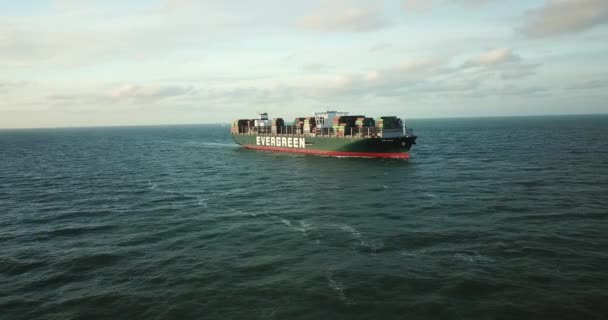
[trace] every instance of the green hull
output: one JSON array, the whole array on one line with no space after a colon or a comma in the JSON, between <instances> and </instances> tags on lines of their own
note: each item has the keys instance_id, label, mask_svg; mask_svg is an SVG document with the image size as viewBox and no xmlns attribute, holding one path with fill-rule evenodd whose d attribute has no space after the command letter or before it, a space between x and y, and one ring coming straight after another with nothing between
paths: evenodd
<instances>
[{"instance_id":1,"label":"green hull","mask_svg":"<svg viewBox=\"0 0 608 320\"><path fill-rule=\"evenodd\" d=\"M356 137L320 137L300 135L276 135L232 134L235 142L247 148L261 150L280 152L300 153L333 156L358 157L401 158L409 158L409 152L413 144L415 144L416 137L378 138Z\"/></svg>"}]
</instances>

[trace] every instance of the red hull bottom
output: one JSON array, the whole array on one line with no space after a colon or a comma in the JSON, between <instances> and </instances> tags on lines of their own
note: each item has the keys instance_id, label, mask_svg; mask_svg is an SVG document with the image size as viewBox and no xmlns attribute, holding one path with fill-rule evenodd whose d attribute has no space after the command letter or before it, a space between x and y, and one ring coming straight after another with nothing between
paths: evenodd
<instances>
[{"instance_id":1,"label":"red hull bottom","mask_svg":"<svg viewBox=\"0 0 608 320\"><path fill-rule=\"evenodd\" d=\"M308 149L288 148L266 146L248 145L244 145L245 148L257 150L270 151L281 152L294 153L316 155L338 157L354 157L377 158L410 159L409 153L389 153L367 152L353 152L337 151L315 150Z\"/></svg>"}]
</instances>

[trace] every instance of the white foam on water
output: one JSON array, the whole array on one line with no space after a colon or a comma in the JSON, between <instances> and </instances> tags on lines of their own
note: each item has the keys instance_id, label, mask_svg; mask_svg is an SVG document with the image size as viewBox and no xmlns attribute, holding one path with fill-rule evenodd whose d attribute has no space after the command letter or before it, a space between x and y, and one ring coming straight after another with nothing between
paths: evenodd
<instances>
[{"instance_id":1,"label":"white foam on water","mask_svg":"<svg viewBox=\"0 0 608 320\"><path fill-rule=\"evenodd\" d=\"M218 193L217 195L220 196L224 196L239 195L247 192L249 190L245 188L233 188L235 189L231 189L225 192Z\"/></svg>"},{"instance_id":2,"label":"white foam on water","mask_svg":"<svg viewBox=\"0 0 608 320\"><path fill-rule=\"evenodd\" d=\"M291 228L293 228L293 226L291 222L292 221L290 221L286 219L281 219L281 222L285 224L287 226Z\"/></svg>"},{"instance_id":3,"label":"white foam on water","mask_svg":"<svg viewBox=\"0 0 608 320\"><path fill-rule=\"evenodd\" d=\"M421 250L416 252L412 251L405 250L401 250L400 253L400 255L407 257L415 257L420 255L426 253L426 250Z\"/></svg>"},{"instance_id":4,"label":"white foam on water","mask_svg":"<svg viewBox=\"0 0 608 320\"><path fill-rule=\"evenodd\" d=\"M275 216L270 216L273 218L280 221L282 223L286 226L293 230L301 233L305 238L310 239L315 246L319 246L321 242L319 239L311 239L311 235L307 232L315 228L311 224L303 220L301 220L297 223L300 225L295 225L289 220L284 218L280 218Z\"/></svg>"},{"instance_id":5,"label":"white foam on water","mask_svg":"<svg viewBox=\"0 0 608 320\"><path fill-rule=\"evenodd\" d=\"M208 199L200 197L196 197L198 198L198 204L199 206L208 207Z\"/></svg>"},{"instance_id":6,"label":"white foam on water","mask_svg":"<svg viewBox=\"0 0 608 320\"><path fill-rule=\"evenodd\" d=\"M400 253L400 255L408 257L416 257L418 254L404 250L403 249Z\"/></svg>"},{"instance_id":7,"label":"white foam on water","mask_svg":"<svg viewBox=\"0 0 608 320\"><path fill-rule=\"evenodd\" d=\"M493 262L494 260L488 257L481 255L477 253L473 254L460 253L456 253L453 255L456 259L464 261L468 263L482 263Z\"/></svg>"},{"instance_id":8,"label":"white foam on water","mask_svg":"<svg viewBox=\"0 0 608 320\"><path fill-rule=\"evenodd\" d=\"M466 262L473 263L474 261L474 257L466 254L458 253L453 255L455 256L454 257L458 259Z\"/></svg>"},{"instance_id":9,"label":"white foam on water","mask_svg":"<svg viewBox=\"0 0 608 320\"><path fill-rule=\"evenodd\" d=\"M385 185L383 185L384 190L385 189L389 189L389 187Z\"/></svg>"},{"instance_id":10,"label":"white foam on water","mask_svg":"<svg viewBox=\"0 0 608 320\"><path fill-rule=\"evenodd\" d=\"M303 232L307 232L306 231L311 229L311 224L306 222L307 221L301 220L300 219L299 223Z\"/></svg>"},{"instance_id":11,"label":"white foam on water","mask_svg":"<svg viewBox=\"0 0 608 320\"><path fill-rule=\"evenodd\" d=\"M349 300L344 291L345 290L345 286L342 282L338 281L333 278L333 273L332 275L331 271L327 273L328 285L329 287L335 291L337 295L339 300L340 300L346 304L354 304Z\"/></svg>"},{"instance_id":12,"label":"white foam on water","mask_svg":"<svg viewBox=\"0 0 608 320\"><path fill-rule=\"evenodd\" d=\"M149 189L152 190L156 190L157 188L157 184L155 183L153 183L149 181L148 184Z\"/></svg>"},{"instance_id":13,"label":"white foam on water","mask_svg":"<svg viewBox=\"0 0 608 320\"><path fill-rule=\"evenodd\" d=\"M230 210L239 214L244 215L256 217L257 215L257 214L249 212L246 212L232 208L227 208Z\"/></svg>"},{"instance_id":14,"label":"white foam on water","mask_svg":"<svg viewBox=\"0 0 608 320\"><path fill-rule=\"evenodd\" d=\"M377 253L378 250L383 248L384 247L384 243L382 241L378 240L371 240L367 241L363 240L360 244L361 246L369 248L374 254Z\"/></svg>"},{"instance_id":15,"label":"white foam on water","mask_svg":"<svg viewBox=\"0 0 608 320\"><path fill-rule=\"evenodd\" d=\"M188 196L185 194L177 191L171 190L165 190L159 189L159 191L163 192L163 193L175 195Z\"/></svg>"},{"instance_id":16,"label":"white foam on water","mask_svg":"<svg viewBox=\"0 0 608 320\"><path fill-rule=\"evenodd\" d=\"M261 312L262 318L265 319L275 319L275 318L277 311L276 309L272 309L270 310Z\"/></svg>"},{"instance_id":17,"label":"white foam on water","mask_svg":"<svg viewBox=\"0 0 608 320\"><path fill-rule=\"evenodd\" d=\"M289 220L282 218L280 218L281 222L290 228L296 231L301 232L305 235L307 235L307 230L309 230L311 225L307 223L304 221L299 221L299 227L295 225Z\"/></svg>"},{"instance_id":18,"label":"white foam on water","mask_svg":"<svg viewBox=\"0 0 608 320\"><path fill-rule=\"evenodd\" d=\"M349 233L356 241L355 245L362 246L367 246L367 242L359 231L353 227L348 225L341 225L339 226L341 230Z\"/></svg>"},{"instance_id":19,"label":"white foam on water","mask_svg":"<svg viewBox=\"0 0 608 320\"><path fill-rule=\"evenodd\" d=\"M351 226L347 225L339 225L339 228L343 231L347 232L356 240L354 245L362 247L367 248L374 254L379 250L383 248L385 244L381 240L369 239L365 238L358 230Z\"/></svg>"},{"instance_id":20,"label":"white foam on water","mask_svg":"<svg viewBox=\"0 0 608 320\"><path fill-rule=\"evenodd\" d=\"M429 193L425 193L425 196L432 198L436 198L439 197L435 194Z\"/></svg>"},{"instance_id":21,"label":"white foam on water","mask_svg":"<svg viewBox=\"0 0 608 320\"><path fill-rule=\"evenodd\" d=\"M362 237L361 233L353 227L352 227L348 225L342 225L341 224L340 229L351 234L354 238L359 239L363 238Z\"/></svg>"},{"instance_id":22,"label":"white foam on water","mask_svg":"<svg viewBox=\"0 0 608 320\"><path fill-rule=\"evenodd\" d=\"M372 253L377 253L378 250L384 248L384 243L379 240L371 240L364 238L362 234L358 230L351 226L347 225L341 225L340 229L351 234L351 235L356 241L355 245L362 247L369 248Z\"/></svg>"}]
</instances>

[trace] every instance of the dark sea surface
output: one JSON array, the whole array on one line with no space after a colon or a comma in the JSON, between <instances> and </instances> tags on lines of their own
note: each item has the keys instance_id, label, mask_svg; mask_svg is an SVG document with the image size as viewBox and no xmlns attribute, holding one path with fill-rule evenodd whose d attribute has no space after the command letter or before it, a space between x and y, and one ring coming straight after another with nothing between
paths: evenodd
<instances>
[{"instance_id":1,"label":"dark sea surface","mask_svg":"<svg viewBox=\"0 0 608 320\"><path fill-rule=\"evenodd\" d=\"M0 130L0 319L608 319L608 116L564 116L471 119L409 120L419 138L409 161L337 158L281 154L245 150L232 143L227 126L187 126L16 130Z\"/></svg>"}]
</instances>

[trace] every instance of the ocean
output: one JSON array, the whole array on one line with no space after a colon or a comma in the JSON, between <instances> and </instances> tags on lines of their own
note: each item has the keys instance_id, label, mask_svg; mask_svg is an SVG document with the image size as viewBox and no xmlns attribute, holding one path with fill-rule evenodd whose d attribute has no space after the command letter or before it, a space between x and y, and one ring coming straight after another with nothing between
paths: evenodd
<instances>
[{"instance_id":1,"label":"ocean","mask_svg":"<svg viewBox=\"0 0 608 320\"><path fill-rule=\"evenodd\" d=\"M583 116L527 117L460 119L415 119L406 122L419 137L409 160L335 158L250 151L233 144L227 127L207 125L17 130L0 130L0 319L607 319L608 311L608 115Z\"/></svg>"}]
</instances>

